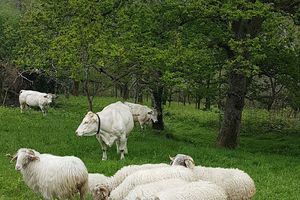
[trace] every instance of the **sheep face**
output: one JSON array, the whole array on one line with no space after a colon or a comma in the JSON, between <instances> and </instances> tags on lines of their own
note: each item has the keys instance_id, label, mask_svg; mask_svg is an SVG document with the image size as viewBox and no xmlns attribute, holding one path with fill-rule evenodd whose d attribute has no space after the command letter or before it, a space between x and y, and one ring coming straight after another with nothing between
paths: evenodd
<instances>
[{"instance_id":1,"label":"sheep face","mask_svg":"<svg viewBox=\"0 0 300 200\"><path fill-rule=\"evenodd\" d=\"M105 186L101 185L96 185L94 189L92 191L93 200L109 200L108 195L109 197L109 191Z\"/></svg>"},{"instance_id":2,"label":"sheep face","mask_svg":"<svg viewBox=\"0 0 300 200\"><path fill-rule=\"evenodd\" d=\"M188 168L192 168L191 169L195 167L194 161L193 158L187 155L182 154L178 154L174 157L170 157L171 163L170 161L170 165L174 166L175 165L180 165Z\"/></svg>"},{"instance_id":3,"label":"sheep face","mask_svg":"<svg viewBox=\"0 0 300 200\"><path fill-rule=\"evenodd\" d=\"M91 136L96 134L98 129L98 121L97 117L95 113L89 111L86 115L82 121L82 122L79 126L76 131L76 135L79 136Z\"/></svg>"},{"instance_id":4,"label":"sheep face","mask_svg":"<svg viewBox=\"0 0 300 200\"><path fill-rule=\"evenodd\" d=\"M12 160L16 160L16 162L15 169L19 171L26 168L30 162L34 161L39 159L37 155L36 156L34 151L30 149L26 149L22 148L23 149L19 149L17 153Z\"/></svg>"}]
</instances>

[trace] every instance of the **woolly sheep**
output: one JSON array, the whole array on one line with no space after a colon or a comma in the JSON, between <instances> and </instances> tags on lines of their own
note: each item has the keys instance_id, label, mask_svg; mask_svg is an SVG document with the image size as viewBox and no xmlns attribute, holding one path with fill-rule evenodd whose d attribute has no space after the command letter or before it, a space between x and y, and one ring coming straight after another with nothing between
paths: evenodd
<instances>
[{"instance_id":1,"label":"woolly sheep","mask_svg":"<svg viewBox=\"0 0 300 200\"><path fill-rule=\"evenodd\" d=\"M156 181L158 182L153 182L136 186L133 190L131 190L124 200L132 200L141 199L154 200L154 195L161 191L168 189L182 186L188 183L188 182L181 179L165 179L167 180Z\"/></svg>"},{"instance_id":2,"label":"woolly sheep","mask_svg":"<svg viewBox=\"0 0 300 200\"><path fill-rule=\"evenodd\" d=\"M220 187L212 183L205 181L196 181L198 182L193 182L177 187L161 191L156 195L155 200L227 200L227 197L224 190Z\"/></svg>"},{"instance_id":3,"label":"woolly sheep","mask_svg":"<svg viewBox=\"0 0 300 200\"><path fill-rule=\"evenodd\" d=\"M109 183L110 177L108 177L102 174L96 173L89 173L88 176L88 181L89 189L90 193L92 193L94 189L97 185L107 185L108 181Z\"/></svg>"},{"instance_id":4,"label":"woolly sheep","mask_svg":"<svg viewBox=\"0 0 300 200\"><path fill-rule=\"evenodd\" d=\"M255 185L253 180L252 179L248 174L241 170L237 169L233 169L215 168L209 167L197 166L193 168L193 170L198 180L202 180L209 181L218 185L222 187L225 191L227 195L229 200L249 200L255 195L256 191ZM182 157L182 153L181 155L178 155L174 158ZM175 165L175 162L173 162L173 165ZM187 158L188 160L188 157L184 157ZM175 161L175 159L172 160Z\"/></svg>"},{"instance_id":5,"label":"woolly sheep","mask_svg":"<svg viewBox=\"0 0 300 200\"><path fill-rule=\"evenodd\" d=\"M54 198L63 199L74 198L72 197L80 192L80 199L83 200L85 195L88 191L88 173L86 168L83 162L79 158L72 156L63 156L65 157L50 155L52 154L41 154L34 150L24 148L20 148L17 153L12 159L16 161L15 169L21 172L24 181L33 191L41 193L44 199L49 200Z\"/></svg>"},{"instance_id":6,"label":"woolly sheep","mask_svg":"<svg viewBox=\"0 0 300 200\"><path fill-rule=\"evenodd\" d=\"M160 164L150 164L136 165L132 165L126 166L117 171L109 180L109 181L104 184L99 184L95 187L93 189L93 199L96 200L105 199L105 197L106 196L114 189L121 184L126 177L138 171L149 169L159 168L164 167L168 167L169 165L162 163ZM104 194L102 193L105 193L105 195Z\"/></svg>"},{"instance_id":7,"label":"woolly sheep","mask_svg":"<svg viewBox=\"0 0 300 200\"><path fill-rule=\"evenodd\" d=\"M182 166L175 166L173 167L169 166L167 167L158 168L152 169L142 170L134 173L128 176L118 187L111 191L109 198L111 200L123 200L133 188L139 185L153 182L172 178L178 178L182 179L186 181L195 181L196 179L193 172L189 169Z\"/></svg>"}]
</instances>

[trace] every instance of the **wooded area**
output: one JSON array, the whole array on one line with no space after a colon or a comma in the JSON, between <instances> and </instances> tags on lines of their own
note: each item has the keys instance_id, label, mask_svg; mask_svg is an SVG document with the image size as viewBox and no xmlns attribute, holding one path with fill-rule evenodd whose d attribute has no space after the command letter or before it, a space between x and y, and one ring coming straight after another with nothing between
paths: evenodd
<instances>
[{"instance_id":1,"label":"wooded area","mask_svg":"<svg viewBox=\"0 0 300 200\"><path fill-rule=\"evenodd\" d=\"M209 110L214 105L220 110L222 123L217 141L218 146L229 148L237 148L242 114L245 104L269 110L288 110L291 117L296 117L300 110L300 2L296 0L237 0L233 1L225 0L137 0L133 1L115 0L94 1L82 0L78 1L74 0L65 1L57 0L1 0L0 7L0 99L3 105L13 104L20 89L33 89L45 92L61 93L86 96L89 110L93 110L93 96L122 96L123 99L134 98L136 102L142 102L145 98L153 99L153 105L158 111L158 122L153 127L160 130L164 130L163 113L163 105L177 101L184 104L195 103L198 110L204 102L204 109Z\"/></svg>"}]
</instances>

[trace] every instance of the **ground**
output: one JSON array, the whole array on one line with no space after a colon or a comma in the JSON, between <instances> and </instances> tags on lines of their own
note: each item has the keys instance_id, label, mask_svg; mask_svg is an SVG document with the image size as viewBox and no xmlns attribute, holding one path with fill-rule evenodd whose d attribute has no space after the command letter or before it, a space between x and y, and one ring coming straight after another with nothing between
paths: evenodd
<instances>
[{"instance_id":1,"label":"ground","mask_svg":"<svg viewBox=\"0 0 300 200\"><path fill-rule=\"evenodd\" d=\"M124 160L120 161L115 146L108 151L108 161L101 161L101 149L95 137L76 137L75 131L87 111L87 102L85 97L72 97L68 99L60 97L57 107L50 109L47 116L43 117L41 112L33 110L21 114L19 108L9 107L0 107L0 200L36 200L41 198L38 194L34 194L23 182L21 174L14 170L14 163L10 163L5 154L12 154L22 147L32 148L40 152L45 152L57 155L74 155L82 159L90 172L102 173L106 175L112 175L123 166L133 164L169 162L169 157L179 153L191 155L194 159L197 165L232 168L238 168L245 171L254 179L257 189L254 200L277 199L299 200L300 196L300 125L299 119L289 119L283 114L273 114L257 109L246 109L243 116L243 123L239 147L235 150L227 150L216 148L214 144L217 136L219 124L219 115L216 109L209 111L196 110L193 105L184 106L175 102L169 107L165 105L165 120L166 130L162 132L157 132L149 128L142 132L137 124L129 138L128 145L129 153ZM99 98L94 99L95 110L100 111L103 107L117 100L112 98Z\"/></svg>"}]
</instances>

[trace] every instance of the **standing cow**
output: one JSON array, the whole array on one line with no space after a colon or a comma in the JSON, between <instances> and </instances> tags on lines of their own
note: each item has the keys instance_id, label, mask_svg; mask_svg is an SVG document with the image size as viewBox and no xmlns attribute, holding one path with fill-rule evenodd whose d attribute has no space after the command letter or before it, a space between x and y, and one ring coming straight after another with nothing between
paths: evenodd
<instances>
[{"instance_id":1,"label":"standing cow","mask_svg":"<svg viewBox=\"0 0 300 200\"><path fill-rule=\"evenodd\" d=\"M115 141L116 143L118 153L121 153L121 159L124 159L124 153L128 153L127 146L127 139L129 134L132 130L134 126L133 118L131 113L129 107L122 103L123 102L118 101L109 105L104 108L101 112L95 113L89 111L84 118L79 126L76 131L76 136L91 136L95 135L100 144L102 148L103 153L102 160L107 160L107 147L111 147Z\"/></svg>"},{"instance_id":2,"label":"standing cow","mask_svg":"<svg viewBox=\"0 0 300 200\"><path fill-rule=\"evenodd\" d=\"M157 111L155 110L153 110L148 107L144 105L137 104L128 102L125 102L123 103L129 107L131 112L133 116L133 118L135 122L139 122L141 129L144 129L144 124L151 124L152 122L156 123L158 121L157 118Z\"/></svg>"},{"instance_id":3,"label":"standing cow","mask_svg":"<svg viewBox=\"0 0 300 200\"><path fill-rule=\"evenodd\" d=\"M21 90L19 96L19 100L21 112L22 113L24 109L28 106L33 107L39 107L44 115L48 114L47 113L47 109L50 103L51 105L52 101L52 94L42 93L37 91L27 90Z\"/></svg>"}]
</instances>

